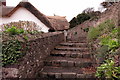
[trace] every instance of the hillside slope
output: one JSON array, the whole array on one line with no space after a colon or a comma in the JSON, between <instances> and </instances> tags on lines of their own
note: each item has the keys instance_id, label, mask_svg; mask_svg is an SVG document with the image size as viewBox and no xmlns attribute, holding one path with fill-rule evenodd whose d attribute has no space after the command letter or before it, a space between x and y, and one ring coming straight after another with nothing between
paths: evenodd
<instances>
[{"instance_id":1,"label":"hillside slope","mask_svg":"<svg viewBox=\"0 0 120 80\"><path fill-rule=\"evenodd\" d=\"M120 24L120 2L118 3L116 3L107 9L105 12L101 13L101 15L96 19L92 20L88 20L79 25L78 25L75 27L69 30L68 29L68 34L67 39L70 40L75 40L79 41L79 37L85 36L87 33L85 31L86 28L93 27L94 26L95 27L101 23L104 22L109 19L110 21L112 19L115 23L116 26L119 26Z\"/></svg>"}]
</instances>

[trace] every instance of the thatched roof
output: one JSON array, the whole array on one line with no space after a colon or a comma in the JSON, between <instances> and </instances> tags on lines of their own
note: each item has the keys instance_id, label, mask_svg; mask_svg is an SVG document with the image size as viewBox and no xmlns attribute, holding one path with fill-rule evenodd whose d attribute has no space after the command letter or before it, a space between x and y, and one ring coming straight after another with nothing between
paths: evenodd
<instances>
[{"instance_id":1,"label":"thatched roof","mask_svg":"<svg viewBox=\"0 0 120 80\"><path fill-rule=\"evenodd\" d=\"M69 23L66 19L65 17L55 16L47 16L48 19L52 25L52 27L55 28L53 29L58 31L59 30L64 30L69 28Z\"/></svg>"},{"instance_id":2,"label":"thatched roof","mask_svg":"<svg viewBox=\"0 0 120 80\"><path fill-rule=\"evenodd\" d=\"M2 11L0 13L1 16L4 17L9 17L17 10L22 7L28 10L29 11L43 23L49 28L52 30L61 30L68 29L69 28L69 24L67 20L66 21L65 17L55 16L46 16L43 14L32 5L31 3L27 2L20 2L16 7L12 7L2 6Z\"/></svg>"},{"instance_id":3,"label":"thatched roof","mask_svg":"<svg viewBox=\"0 0 120 80\"><path fill-rule=\"evenodd\" d=\"M11 12L14 8L15 7L3 6L2 4L1 8L2 6L2 10L0 10L0 16L4 17Z\"/></svg>"}]
</instances>

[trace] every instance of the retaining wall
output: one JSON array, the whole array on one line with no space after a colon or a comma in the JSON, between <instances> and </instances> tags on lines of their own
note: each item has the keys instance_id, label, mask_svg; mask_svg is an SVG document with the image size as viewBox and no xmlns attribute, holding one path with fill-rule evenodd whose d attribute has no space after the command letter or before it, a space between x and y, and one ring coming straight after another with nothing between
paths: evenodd
<instances>
[{"instance_id":1,"label":"retaining wall","mask_svg":"<svg viewBox=\"0 0 120 80\"><path fill-rule=\"evenodd\" d=\"M47 55L48 57L49 55L52 50L57 45L61 42L64 41L64 33L60 32L55 32L51 33L48 33L40 35L40 37L39 38L30 40L26 43L24 43L24 45L27 44L29 44L29 49L24 57L19 60L18 63L4 67L2 69L2 73L3 73L2 77L7 78L19 78L17 77L22 78L35 78L37 74L37 72L41 70L43 67L43 60L46 59Z\"/></svg>"}]
</instances>

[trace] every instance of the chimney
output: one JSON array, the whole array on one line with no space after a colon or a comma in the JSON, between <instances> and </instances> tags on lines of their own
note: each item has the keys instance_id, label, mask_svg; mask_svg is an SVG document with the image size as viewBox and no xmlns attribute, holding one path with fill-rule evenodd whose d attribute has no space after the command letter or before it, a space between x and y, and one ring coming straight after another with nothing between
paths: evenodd
<instances>
[{"instance_id":1,"label":"chimney","mask_svg":"<svg viewBox=\"0 0 120 80\"><path fill-rule=\"evenodd\" d=\"M22 2L28 2L28 0L22 0Z\"/></svg>"},{"instance_id":2,"label":"chimney","mask_svg":"<svg viewBox=\"0 0 120 80\"><path fill-rule=\"evenodd\" d=\"M2 3L2 5L6 6L6 0L0 0Z\"/></svg>"}]
</instances>

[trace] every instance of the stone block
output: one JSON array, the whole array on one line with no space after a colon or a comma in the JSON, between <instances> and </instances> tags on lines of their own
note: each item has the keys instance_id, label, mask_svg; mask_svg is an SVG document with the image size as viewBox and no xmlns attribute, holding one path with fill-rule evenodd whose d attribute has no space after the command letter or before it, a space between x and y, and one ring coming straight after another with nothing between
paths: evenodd
<instances>
[{"instance_id":1,"label":"stone block","mask_svg":"<svg viewBox=\"0 0 120 80\"><path fill-rule=\"evenodd\" d=\"M49 74L48 72L48 77L51 78L55 78L55 73L50 72Z\"/></svg>"},{"instance_id":2,"label":"stone block","mask_svg":"<svg viewBox=\"0 0 120 80\"><path fill-rule=\"evenodd\" d=\"M65 67L68 66L68 62L65 60L61 62L60 61L61 66Z\"/></svg>"},{"instance_id":3,"label":"stone block","mask_svg":"<svg viewBox=\"0 0 120 80\"><path fill-rule=\"evenodd\" d=\"M61 73L55 73L55 78L61 78Z\"/></svg>"},{"instance_id":4,"label":"stone block","mask_svg":"<svg viewBox=\"0 0 120 80\"><path fill-rule=\"evenodd\" d=\"M66 57L70 57L71 56L69 52L67 55L66 53Z\"/></svg>"},{"instance_id":5,"label":"stone block","mask_svg":"<svg viewBox=\"0 0 120 80\"><path fill-rule=\"evenodd\" d=\"M92 65L92 63L88 62L84 62L86 63L82 63L83 68L84 67L87 67Z\"/></svg>"},{"instance_id":6,"label":"stone block","mask_svg":"<svg viewBox=\"0 0 120 80\"><path fill-rule=\"evenodd\" d=\"M73 67L74 66L74 62L72 61L68 61L68 65L69 67Z\"/></svg>"},{"instance_id":7,"label":"stone block","mask_svg":"<svg viewBox=\"0 0 120 80\"><path fill-rule=\"evenodd\" d=\"M83 58L90 58L90 54L85 54L84 53Z\"/></svg>"},{"instance_id":8,"label":"stone block","mask_svg":"<svg viewBox=\"0 0 120 80\"><path fill-rule=\"evenodd\" d=\"M17 78L18 76L18 71L20 71L16 68L2 68L2 74L3 78Z\"/></svg>"},{"instance_id":9,"label":"stone block","mask_svg":"<svg viewBox=\"0 0 120 80\"><path fill-rule=\"evenodd\" d=\"M77 78L85 78L85 75L83 74L77 74Z\"/></svg>"},{"instance_id":10,"label":"stone block","mask_svg":"<svg viewBox=\"0 0 120 80\"><path fill-rule=\"evenodd\" d=\"M46 61L48 62L44 62L44 65L48 66L52 66L52 62Z\"/></svg>"},{"instance_id":11,"label":"stone block","mask_svg":"<svg viewBox=\"0 0 120 80\"><path fill-rule=\"evenodd\" d=\"M42 72L40 75L40 77L44 78L48 78L48 77L46 72Z\"/></svg>"},{"instance_id":12,"label":"stone block","mask_svg":"<svg viewBox=\"0 0 120 80\"><path fill-rule=\"evenodd\" d=\"M93 75L91 74L86 74L86 78L93 78Z\"/></svg>"},{"instance_id":13,"label":"stone block","mask_svg":"<svg viewBox=\"0 0 120 80\"><path fill-rule=\"evenodd\" d=\"M78 56L78 58L82 58L83 56L83 55L79 53Z\"/></svg>"},{"instance_id":14,"label":"stone block","mask_svg":"<svg viewBox=\"0 0 120 80\"><path fill-rule=\"evenodd\" d=\"M76 63L75 61L75 67L82 67L84 65L82 63L77 61Z\"/></svg>"},{"instance_id":15,"label":"stone block","mask_svg":"<svg viewBox=\"0 0 120 80\"><path fill-rule=\"evenodd\" d=\"M76 58L78 55L79 54L73 53L71 55L72 58Z\"/></svg>"},{"instance_id":16,"label":"stone block","mask_svg":"<svg viewBox=\"0 0 120 80\"><path fill-rule=\"evenodd\" d=\"M62 73L62 78L76 78L76 73Z\"/></svg>"},{"instance_id":17,"label":"stone block","mask_svg":"<svg viewBox=\"0 0 120 80\"><path fill-rule=\"evenodd\" d=\"M52 62L52 66L60 66L60 62L59 61L57 62L53 61L55 62Z\"/></svg>"}]
</instances>

